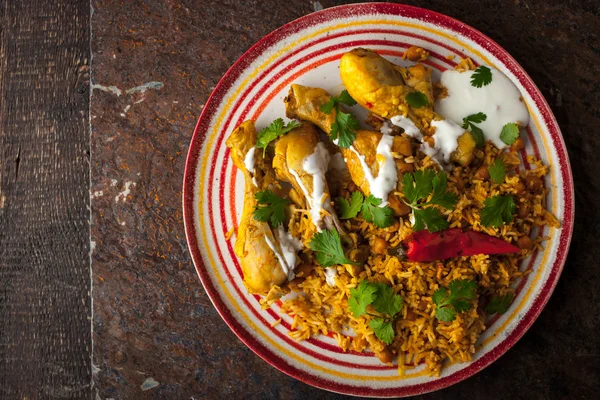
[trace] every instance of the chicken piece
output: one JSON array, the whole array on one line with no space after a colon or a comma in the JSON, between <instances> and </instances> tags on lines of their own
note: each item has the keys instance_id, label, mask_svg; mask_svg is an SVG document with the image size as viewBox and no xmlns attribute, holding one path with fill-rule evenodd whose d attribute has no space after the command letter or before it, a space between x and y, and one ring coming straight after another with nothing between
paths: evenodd
<instances>
[{"instance_id":1,"label":"chicken piece","mask_svg":"<svg viewBox=\"0 0 600 400\"><path fill-rule=\"evenodd\" d=\"M236 128L226 141L226 145L231 151L231 155L235 166L243 172L245 181L244 205L237 233L237 237L234 248L235 253L239 257L244 277L244 283L250 293L266 295L272 287L284 283L288 277L273 248L279 245L267 223L255 220L252 215L257 205L255 195L259 189L265 182L264 176L274 175L273 171L265 164L260 151L253 150L256 143L257 136L253 121L248 120ZM255 151L254 175L247 169L245 163L246 156L249 151ZM254 177L256 184L252 182Z\"/></svg>"},{"instance_id":2,"label":"chicken piece","mask_svg":"<svg viewBox=\"0 0 600 400\"><path fill-rule=\"evenodd\" d=\"M431 71L424 66L420 64L405 68L393 64L375 52L367 49L357 48L343 55L340 62L340 74L343 82L349 93L358 103L372 112L383 117L388 118L398 115L407 116L426 136L432 136L435 132L435 128L431 127L431 121L444 119L433 111L433 93L431 79ZM458 142L459 147L451 159L463 166L470 164L474 156L474 149L470 145L475 143L470 132L466 131ZM405 98L407 94L416 91L423 93L429 99L429 105L418 108L410 107L406 102Z\"/></svg>"},{"instance_id":3,"label":"chicken piece","mask_svg":"<svg viewBox=\"0 0 600 400\"><path fill-rule=\"evenodd\" d=\"M356 135L352 148L342 148L341 151L345 159L353 181L367 197L371 194L371 183L366 175L369 169L372 177L378 177L382 160L378 160L377 147L383 135L382 133L378 132L359 130ZM396 216L405 216L412 210L402 200L398 194L393 191L388 196L388 201L389 205L394 211ZM407 156L412 155L412 146L410 140L401 136L394 136L392 144L392 152ZM396 164L396 169L401 171L405 163L399 160L395 160ZM398 182L402 179L399 175ZM359 157L363 157L363 162Z\"/></svg>"},{"instance_id":4,"label":"chicken piece","mask_svg":"<svg viewBox=\"0 0 600 400\"><path fill-rule=\"evenodd\" d=\"M325 176L330 162L330 155L324 144L319 140L317 132L313 124L305 122L299 127L294 129L279 139L275 146L275 154L273 165L278 179L290 183L297 192L304 194L306 207L310 210L311 219L317 230L321 230L324 226L328 229L336 228L342 235L344 231L334 210L330 203L331 199L328 184Z\"/></svg>"},{"instance_id":5,"label":"chicken piece","mask_svg":"<svg viewBox=\"0 0 600 400\"><path fill-rule=\"evenodd\" d=\"M379 132L360 130L356 132L353 149L340 149L344 157L353 182L367 195L371 194L370 183L365 174L365 170L359 156L364 157L366 165L370 170L373 177L378 177L380 164L377 159L377 147L383 135ZM311 88L299 85L293 85L286 100L286 115L305 120L317 121L322 130L329 134L331 127L328 119L331 115L335 115L335 109L329 116L320 110L320 105L328 102L331 96L324 90ZM401 155L408 156L413 155L410 139L396 135L393 139L392 151ZM388 200L396 215L401 216L406 215L410 210L393 191L389 196ZM412 165L400 160L395 160L398 171L398 181L401 181L401 172L412 172Z\"/></svg>"},{"instance_id":6,"label":"chicken piece","mask_svg":"<svg viewBox=\"0 0 600 400\"><path fill-rule=\"evenodd\" d=\"M284 100L287 118L293 118L312 122L324 131L328 133L336 119L336 111L334 108L328 115L321 111L321 107L329 101L331 96L328 92L320 88L316 88L293 84L288 95Z\"/></svg>"}]
</instances>

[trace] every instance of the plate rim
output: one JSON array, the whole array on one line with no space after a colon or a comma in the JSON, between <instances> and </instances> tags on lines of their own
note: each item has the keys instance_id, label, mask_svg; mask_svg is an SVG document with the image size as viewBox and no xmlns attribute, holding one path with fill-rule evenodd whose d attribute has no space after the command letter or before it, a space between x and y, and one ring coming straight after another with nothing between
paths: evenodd
<instances>
[{"instance_id":1,"label":"plate rim","mask_svg":"<svg viewBox=\"0 0 600 400\"><path fill-rule=\"evenodd\" d=\"M499 44L478 30L454 18L438 12L415 6L393 3L360 3L342 5L321 10L305 15L289 22L271 32L259 40L243 53L221 78L206 101L196 125L191 139L185 164L182 200L184 225L188 247L197 273L213 305L223 320L237 337L257 355L269 364L288 375L305 383L325 390L357 396L390 397L416 395L439 390L469 378L493 363L511 348L529 329L544 309L556 286L566 262L573 231L575 208L575 195L572 171L568 153L560 127L547 101L535 83L520 64ZM218 292L214 287L207 273L199 250L201 243L196 234L195 223L195 193L197 168L205 132L203 125L209 125L213 112L218 110L218 96L226 94L246 67L282 38L300 31L315 24L354 14L362 15L361 10L367 10L372 14L409 16L423 22L436 23L452 31L456 31L492 53L505 65L513 64L523 77L525 89L533 98L543 117L542 123L550 133L554 130L556 135L550 137L559 160L562 154L565 167L562 172L564 191L570 195L568 199L563 196L564 206L563 231L566 235L566 241L558 245L555 263L560 260L557 270L547 278L545 285L551 280L549 287L541 287L539 296L529 301L534 303L542 296L541 302L531 309L508 336L482 357L451 375L420 384L380 389L332 382L294 367L257 340L242 327L222 301Z\"/></svg>"}]
</instances>

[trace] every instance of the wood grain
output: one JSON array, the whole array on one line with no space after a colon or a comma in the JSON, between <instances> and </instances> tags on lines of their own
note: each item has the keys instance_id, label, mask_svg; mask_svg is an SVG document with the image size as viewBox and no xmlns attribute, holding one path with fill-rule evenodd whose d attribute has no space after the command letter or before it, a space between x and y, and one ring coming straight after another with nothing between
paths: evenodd
<instances>
[{"instance_id":1,"label":"wood grain","mask_svg":"<svg viewBox=\"0 0 600 400\"><path fill-rule=\"evenodd\" d=\"M91 336L89 210L89 34L90 5L88 1L24 1L2 0L0 6L0 399L90 398L91 389Z\"/></svg>"}]
</instances>

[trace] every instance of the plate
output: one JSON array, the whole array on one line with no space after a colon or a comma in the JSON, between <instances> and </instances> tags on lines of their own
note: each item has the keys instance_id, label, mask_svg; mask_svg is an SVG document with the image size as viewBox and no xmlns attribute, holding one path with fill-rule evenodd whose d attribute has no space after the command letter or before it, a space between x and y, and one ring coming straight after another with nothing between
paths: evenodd
<instances>
[{"instance_id":1,"label":"plate","mask_svg":"<svg viewBox=\"0 0 600 400\"><path fill-rule=\"evenodd\" d=\"M276 368L308 384L328 390L353 395L383 397L414 395L440 389L461 381L481 370L506 352L529 328L546 304L558 280L566 258L573 227L574 207L573 181L565 145L555 118L539 90L519 64L496 43L478 31L454 19L432 11L404 5L384 3L367 3L329 8L298 19L267 35L243 55L228 71L214 90L204 108L192 138L185 170L183 208L188 245L199 276L215 307L233 332L255 353ZM526 127L525 154L534 154L552 167L545 184L551 189L547 199L548 207L562 223L560 230L542 227L540 234L549 237L542 251L533 254L520 268L532 271L518 283L515 299L509 310L499 318L487 321L488 327L480 339L472 362L446 365L440 377L428 377L419 366L400 378L395 367L381 364L377 358L367 353L342 352L331 337L323 336L298 343L290 338L291 318L279 314L277 305L268 310L261 309L258 296L248 294L243 284L240 266L233 250L234 237L228 241L228 233L236 229L242 209L243 176L234 166L224 142L235 127L246 119L254 119L258 130L285 113L283 99L292 83L322 87L336 94L342 89L338 66L343 53L357 47L372 48L393 62L404 63L400 56L410 45L418 45L430 51L430 58L425 62L436 73L453 68L461 58L470 57L477 63L494 66L510 78L521 91L531 116L530 125Z\"/></svg>"}]
</instances>

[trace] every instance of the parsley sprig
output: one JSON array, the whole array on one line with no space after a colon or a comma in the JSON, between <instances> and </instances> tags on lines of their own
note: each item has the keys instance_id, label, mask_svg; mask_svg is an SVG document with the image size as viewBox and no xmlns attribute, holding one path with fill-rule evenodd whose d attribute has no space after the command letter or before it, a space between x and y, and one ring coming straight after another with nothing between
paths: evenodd
<instances>
[{"instance_id":1,"label":"parsley sprig","mask_svg":"<svg viewBox=\"0 0 600 400\"><path fill-rule=\"evenodd\" d=\"M395 336L393 324L396 315L402 310L403 304L403 300L401 296L394 293L392 288L384 283L371 283L363 279L356 289L350 289L349 307L354 316L368 315L372 317L369 324L378 338L387 344L391 344ZM369 304L377 314L374 314L367 311Z\"/></svg>"},{"instance_id":2,"label":"parsley sprig","mask_svg":"<svg viewBox=\"0 0 600 400\"><path fill-rule=\"evenodd\" d=\"M417 91L413 92L411 92L406 95L405 98L406 103L410 106L414 108L420 108L429 104L429 102L427 96L421 92Z\"/></svg>"},{"instance_id":3,"label":"parsley sprig","mask_svg":"<svg viewBox=\"0 0 600 400\"><path fill-rule=\"evenodd\" d=\"M439 209L431 206L440 206L447 209L451 209L456 205L458 198L456 194L447 191L447 176L445 172L441 172L437 173L433 170L423 170L409 174L405 174L403 178L403 187L404 195L406 199L405 203L412 208L414 219L413 230L418 231L426 228L431 232L437 232L448 228L448 223L445 217L441 213Z\"/></svg>"},{"instance_id":4,"label":"parsley sprig","mask_svg":"<svg viewBox=\"0 0 600 400\"><path fill-rule=\"evenodd\" d=\"M519 128L517 124L515 123L508 123L503 126L501 133L500 138L500 139L509 146L513 144L519 136Z\"/></svg>"},{"instance_id":5,"label":"parsley sprig","mask_svg":"<svg viewBox=\"0 0 600 400\"><path fill-rule=\"evenodd\" d=\"M471 85L475 87L480 88L489 84L492 80L492 73L491 69L485 66L479 66L474 72L471 77Z\"/></svg>"},{"instance_id":6,"label":"parsley sprig","mask_svg":"<svg viewBox=\"0 0 600 400\"><path fill-rule=\"evenodd\" d=\"M338 96L331 96L330 100L325 104L321 106L321 111L329 115L335 108L336 112L336 119L331 126L330 136L332 140L337 140L338 145L343 148L349 148L354 141L356 134L356 130L360 129L360 124L356 117L352 114L343 112L341 108L341 104L352 106L357 104L355 100L350 96L346 89Z\"/></svg>"},{"instance_id":7,"label":"parsley sprig","mask_svg":"<svg viewBox=\"0 0 600 400\"><path fill-rule=\"evenodd\" d=\"M503 224L512 222L513 218L513 214L516 210L516 206L511 195L502 196L498 195L484 200L484 208L482 209L480 214L481 218L481 224L486 227L491 227L498 228Z\"/></svg>"},{"instance_id":8,"label":"parsley sprig","mask_svg":"<svg viewBox=\"0 0 600 400\"><path fill-rule=\"evenodd\" d=\"M467 311L472 308L472 301L476 295L477 285L475 281L465 279L459 280L455 279L449 283L448 289L444 288L440 288L434 292L432 299L436 306L436 311L435 315L438 320L445 322L451 322L456 318L457 314Z\"/></svg>"},{"instance_id":9,"label":"parsley sprig","mask_svg":"<svg viewBox=\"0 0 600 400\"><path fill-rule=\"evenodd\" d=\"M506 175L506 168L504 162L498 157L488 168L489 173L491 178L493 182L497 184L501 184L504 182Z\"/></svg>"},{"instance_id":10,"label":"parsley sprig","mask_svg":"<svg viewBox=\"0 0 600 400\"><path fill-rule=\"evenodd\" d=\"M257 136L257 142L256 147L262 149L263 149L263 156L265 155L267 146L270 142L287 133L293 129L301 126L301 124L295 121L291 121L285 124L282 118L277 118L279 119L274 120L271 124L260 131Z\"/></svg>"},{"instance_id":11,"label":"parsley sprig","mask_svg":"<svg viewBox=\"0 0 600 400\"><path fill-rule=\"evenodd\" d=\"M360 211L365 221L373 223L377 228L386 228L394 224L394 212L392 208L388 206L381 207L382 200L371 195L365 198L360 192L356 191L351 194L350 202L346 199L341 197L337 199L338 206L340 210L340 219L348 219L356 217Z\"/></svg>"},{"instance_id":12,"label":"parsley sprig","mask_svg":"<svg viewBox=\"0 0 600 400\"><path fill-rule=\"evenodd\" d=\"M479 113L469 115L463 119L463 123L462 125L463 129L468 129L470 128L472 136L475 141L477 147L479 148L483 147L484 143L484 135L483 131L479 127L474 124L479 123L486 121L487 115L481 112L477 112Z\"/></svg>"},{"instance_id":13,"label":"parsley sprig","mask_svg":"<svg viewBox=\"0 0 600 400\"><path fill-rule=\"evenodd\" d=\"M507 293L502 296L493 296L490 301L490 302L486 308L486 311L490 314L496 313L499 314L504 314L508 309L513 300L514 296L512 293Z\"/></svg>"},{"instance_id":14,"label":"parsley sprig","mask_svg":"<svg viewBox=\"0 0 600 400\"><path fill-rule=\"evenodd\" d=\"M314 251L318 263L324 267L330 267L335 265L348 264L358 265L357 263L353 262L346 257L343 250L339 234L334 228L329 230L324 230L312 236L311 240L309 244L310 249Z\"/></svg>"},{"instance_id":15,"label":"parsley sprig","mask_svg":"<svg viewBox=\"0 0 600 400\"><path fill-rule=\"evenodd\" d=\"M276 228L282 223L285 217L285 206L289 204L289 200L280 197L270 190L266 190L264 191L260 191L255 194L255 198L259 204L257 206L253 214L254 219L261 222L269 222L270 226Z\"/></svg>"}]
</instances>

